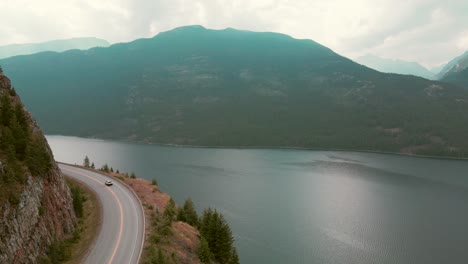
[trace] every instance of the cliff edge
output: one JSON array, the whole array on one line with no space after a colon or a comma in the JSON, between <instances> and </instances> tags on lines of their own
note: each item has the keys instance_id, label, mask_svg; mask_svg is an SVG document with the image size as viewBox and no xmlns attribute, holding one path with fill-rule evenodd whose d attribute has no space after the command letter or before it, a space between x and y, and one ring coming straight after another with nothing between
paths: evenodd
<instances>
[{"instance_id":1,"label":"cliff edge","mask_svg":"<svg viewBox=\"0 0 468 264\"><path fill-rule=\"evenodd\" d=\"M10 80L5 76L0 67L0 263L36 263L40 257L44 255L53 242L64 239L68 234L73 233L76 219L73 209L70 191L53 158L52 153L41 130L33 118L26 110L11 84Z\"/></svg>"}]
</instances>

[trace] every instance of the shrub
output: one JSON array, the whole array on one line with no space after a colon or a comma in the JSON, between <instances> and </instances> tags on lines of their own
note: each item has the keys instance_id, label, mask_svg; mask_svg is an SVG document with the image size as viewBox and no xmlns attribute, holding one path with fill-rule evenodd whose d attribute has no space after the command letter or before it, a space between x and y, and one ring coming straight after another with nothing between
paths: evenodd
<instances>
[{"instance_id":1,"label":"shrub","mask_svg":"<svg viewBox=\"0 0 468 264\"><path fill-rule=\"evenodd\" d=\"M82 192L79 186L72 186L70 189L72 194L73 204L73 206L76 216L80 218L83 216L83 203Z\"/></svg>"}]
</instances>

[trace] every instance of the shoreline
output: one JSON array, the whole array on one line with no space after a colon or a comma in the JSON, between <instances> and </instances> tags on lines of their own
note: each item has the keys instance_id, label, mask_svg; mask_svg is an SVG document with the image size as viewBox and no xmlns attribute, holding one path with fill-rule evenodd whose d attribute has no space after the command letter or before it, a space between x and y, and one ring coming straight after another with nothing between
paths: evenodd
<instances>
[{"instance_id":1,"label":"shoreline","mask_svg":"<svg viewBox=\"0 0 468 264\"><path fill-rule=\"evenodd\" d=\"M278 147L268 146L217 146L195 145L187 145L167 143L155 143L140 141L134 141L119 139L113 139L91 138L75 136L59 135L51 135L47 134L46 137L65 137L81 139L92 141L109 142L115 142L119 143L139 145L156 146L164 147L187 148L214 149L246 150L290 150L311 151L334 152L366 153L374 154L389 155L405 157L424 158L443 160L468 161L468 157L464 158L445 156L422 155L416 154L410 154L404 153L383 151L371 150L343 149L337 149L298 147L284 147L276 146Z\"/></svg>"},{"instance_id":2,"label":"shoreline","mask_svg":"<svg viewBox=\"0 0 468 264\"><path fill-rule=\"evenodd\" d=\"M167 205L172 198L168 193L162 191L159 186L146 179L137 177L132 178L123 172L107 172L87 167L77 164L72 164L64 162L56 161L58 163L67 165L105 175L119 182L132 192L139 201L144 215L144 221L145 233L143 237L143 246L140 252L140 263L144 263L148 262L151 255L152 240L156 235L160 235L156 231L152 223L155 212L164 212ZM166 244L161 248L168 259L174 253L180 258L189 261L184 263L192 263L196 264L200 263L196 254L196 250L199 245L199 231L185 223L176 221L172 223L171 228L174 233L173 239L179 243L171 242Z\"/></svg>"}]
</instances>

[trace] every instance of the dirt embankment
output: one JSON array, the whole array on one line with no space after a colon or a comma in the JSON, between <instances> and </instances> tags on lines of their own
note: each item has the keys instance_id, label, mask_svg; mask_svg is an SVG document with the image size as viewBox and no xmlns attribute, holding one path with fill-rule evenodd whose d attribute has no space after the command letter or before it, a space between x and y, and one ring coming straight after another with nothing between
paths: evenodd
<instances>
[{"instance_id":1,"label":"dirt embankment","mask_svg":"<svg viewBox=\"0 0 468 264\"><path fill-rule=\"evenodd\" d=\"M200 242L200 236L198 230L194 227L180 221L173 221L171 225L171 231L166 234L160 234L161 226L157 224L160 223L158 218L162 218L166 207L171 199L169 195L161 191L159 187L144 179L128 177L126 174L118 173L110 173L108 174L125 183L132 188L141 201L145 212L146 227L145 234L145 243L141 263L145 263L149 262L150 258L155 255L153 251L160 250L168 263L201 263L196 252ZM159 241L155 242L156 237Z\"/></svg>"}]
</instances>

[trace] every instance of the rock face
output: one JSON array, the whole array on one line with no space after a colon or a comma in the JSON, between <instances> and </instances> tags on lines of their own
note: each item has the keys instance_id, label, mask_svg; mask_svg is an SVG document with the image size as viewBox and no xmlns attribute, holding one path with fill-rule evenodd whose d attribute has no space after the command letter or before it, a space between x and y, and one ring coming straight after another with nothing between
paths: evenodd
<instances>
[{"instance_id":1,"label":"rock face","mask_svg":"<svg viewBox=\"0 0 468 264\"><path fill-rule=\"evenodd\" d=\"M13 189L18 198L13 202L7 199L0 200L0 263L37 263L39 257L46 253L47 249L54 241L63 239L74 230L76 218L74 213L70 191L56 164L53 160L51 151L40 129L30 115L23 109L29 129L30 137L41 140L45 147L44 151L48 153L50 158L49 168L38 175L28 168L26 162L18 161L23 168L23 180L18 182L10 180L5 180L9 175L7 174L8 152L0 147L0 175L2 179L0 189L9 191ZM10 80L0 72L0 96L8 93L12 104L21 104L20 100L11 90ZM6 129L0 125L0 141L2 140ZM29 153L35 153L30 145ZM28 154L33 158L35 154Z\"/></svg>"}]
</instances>

